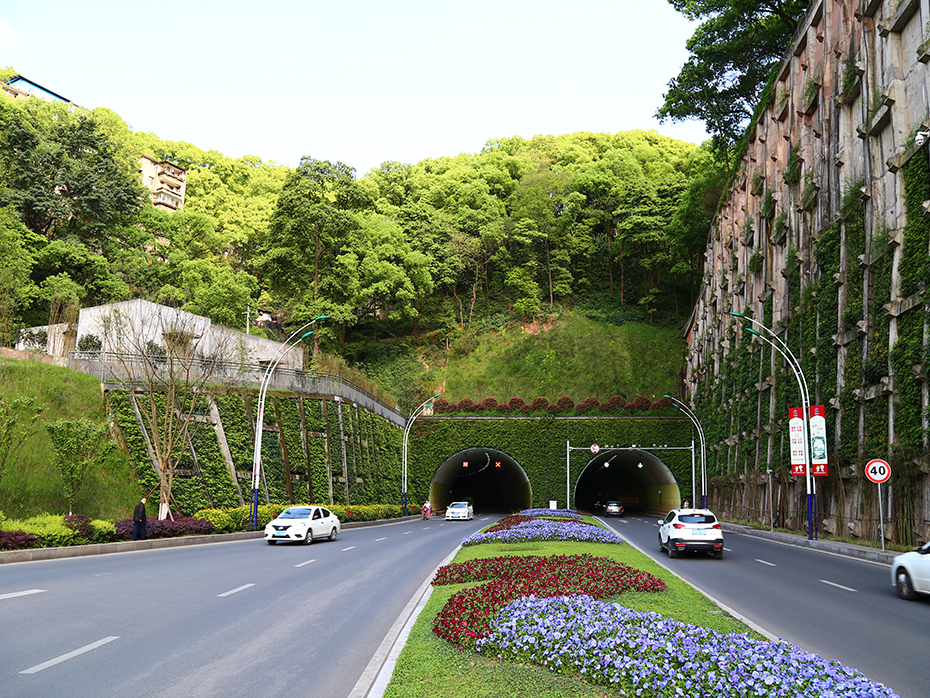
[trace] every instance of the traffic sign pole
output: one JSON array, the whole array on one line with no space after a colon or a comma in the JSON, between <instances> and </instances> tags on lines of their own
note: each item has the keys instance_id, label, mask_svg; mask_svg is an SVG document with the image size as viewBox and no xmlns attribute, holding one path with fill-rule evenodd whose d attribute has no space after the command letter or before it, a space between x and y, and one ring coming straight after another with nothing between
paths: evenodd
<instances>
[{"instance_id":1,"label":"traffic sign pole","mask_svg":"<svg viewBox=\"0 0 930 698\"><path fill-rule=\"evenodd\" d=\"M878 488L880 523L880 533L882 548L883 552L885 550L883 506L881 485L889 479L891 475L891 469L889 464L885 461L881 459L873 459L866 464L865 469L865 475L871 481L877 484Z\"/></svg>"}]
</instances>

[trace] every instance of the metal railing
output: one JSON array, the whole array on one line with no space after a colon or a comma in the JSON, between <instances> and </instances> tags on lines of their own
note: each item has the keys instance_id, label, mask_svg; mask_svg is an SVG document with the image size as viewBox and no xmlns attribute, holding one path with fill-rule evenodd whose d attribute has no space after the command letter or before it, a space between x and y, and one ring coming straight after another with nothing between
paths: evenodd
<instances>
[{"instance_id":1,"label":"metal railing","mask_svg":"<svg viewBox=\"0 0 930 698\"><path fill-rule=\"evenodd\" d=\"M260 363L222 361L198 357L141 356L127 353L73 351L68 354L68 367L95 377L108 387L125 387L128 382L137 385L177 383L191 380L206 381L207 385L259 386L268 365ZM319 372L277 367L272 375L269 384L271 389L307 394L337 396L344 401L356 403L400 426L406 426L406 417L397 405L390 405L368 391L338 375Z\"/></svg>"}]
</instances>

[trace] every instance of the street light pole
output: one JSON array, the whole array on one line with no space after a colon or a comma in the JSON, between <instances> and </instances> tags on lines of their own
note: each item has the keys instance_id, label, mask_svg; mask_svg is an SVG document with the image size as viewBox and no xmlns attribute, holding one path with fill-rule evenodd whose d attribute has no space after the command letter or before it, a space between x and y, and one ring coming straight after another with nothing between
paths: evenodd
<instances>
[{"instance_id":1,"label":"street light pole","mask_svg":"<svg viewBox=\"0 0 930 698\"><path fill-rule=\"evenodd\" d=\"M746 331L768 344L782 356L791 368L798 382L802 401L802 426L803 448L807 497L808 539L812 541L814 537L813 520L813 513L816 506L816 496L814 488L810 454L809 428L810 410L810 396L807 384L800 363L785 342L770 329L761 323L741 313L730 311L730 315L746 320L764 330L768 337L753 328L745 327Z\"/></svg>"},{"instance_id":2,"label":"street light pole","mask_svg":"<svg viewBox=\"0 0 930 698\"><path fill-rule=\"evenodd\" d=\"M407 516L408 495L407 484L407 463L408 443L409 433L416 418L426 409L430 406L436 398L440 397L441 393L432 396L419 405L412 413L406 424L403 438L402 449L403 508L403 515Z\"/></svg>"},{"instance_id":3,"label":"street light pole","mask_svg":"<svg viewBox=\"0 0 930 698\"><path fill-rule=\"evenodd\" d=\"M278 350L266 370L260 384L259 401L255 426L255 437L253 451L252 493L252 509L251 516L253 530L258 528L258 493L260 481L261 463L261 443L263 428L264 405L270 380L274 371L281 360L287 352L305 338L313 334L313 331L301 333L313 324L319 320L328 319L328 316L318 316L292 333ZM291 341L300 334L294 342Z\"/></svg>"},{"instance_id":4,"label":"street light pole","mask_svg":"<svg viewBox=\"0 0 930 698\"><path fill-rule=\"evenodd\" d=\"M705 436L700 422L694 413L685 403L667 394L663 396L672 400L673 405L688 416L697 429L698 434L701 445L701 484L702 500L701 508L706 508L706 496L707 492L706 483L706 456L705 458L706 445ZM691 479L694 481L694 474Z\"/></svg>"}]
</instances>

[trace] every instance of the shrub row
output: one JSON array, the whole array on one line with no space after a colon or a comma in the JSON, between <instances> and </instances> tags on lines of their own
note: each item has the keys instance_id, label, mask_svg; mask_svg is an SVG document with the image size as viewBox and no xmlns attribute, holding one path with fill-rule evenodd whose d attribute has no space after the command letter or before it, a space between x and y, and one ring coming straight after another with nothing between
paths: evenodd
<instances>
[{"instance_id":1,"label":"shrub row","mask_svg":"<svg viewBox=\"0 0 930 698\"><path fill-rule=\"evenodd\" d=\"M114 524L100 520L92 520L85 515L64 516L47 514L23 520L10 520L0 519L0 526L3 530L0 534L0 549L9 550L32 548L64 547L68 546L112 542L115 538Z\"/></svg>"},{"instance_id":2,"label":"shrub row","mask_svg":"<svg viewBox=\"0 0 930 698\"><path fill-rule=\"evenodd\" d=\"M669 398L664 397L655 402L645 396L640 396L629 402L622 396L616 395L603 402L595 397L590 397L576 405L570 397L564 396L554 403L550 403L546 397L538 397L527 403L523 398L515 397L505 402L499 402L491 396L478 402L465 398L456 403L440 398L433 403L434 413L475 413L488 412L507 413L512 412L560 414L575 412L584 413L596 410L611 414L644 412L650 410L667 410L674 406Z\"/></svg>"},{"instance_id":3,"label":"shrub row","mask_svg":"<svg viewBox=\"0 0 930 698\"><path fill-rule=\"evenodd\" d=\"M401 505L378 504L374 505L325 505L318 506L324 506L334 513L341 523L382 520L403 517L403 509ZM220 534L237 531L252 530L251 517L251 507L247 505L228 509L203 509L196 512L193 517L210 522ZM262 529L273 519L291 505L270 504L258 506L258 529ZM408 505L408 515L420 515L420 505Z\"/></svg>"}]
</instances>

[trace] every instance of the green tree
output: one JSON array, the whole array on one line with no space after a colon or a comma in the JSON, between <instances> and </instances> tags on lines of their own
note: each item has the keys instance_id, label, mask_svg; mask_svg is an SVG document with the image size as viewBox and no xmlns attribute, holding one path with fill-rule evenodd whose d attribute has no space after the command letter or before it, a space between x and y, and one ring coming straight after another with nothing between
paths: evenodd
<instances>
[{"instance_id":1,"label":"green tree","mask_svg":"<svg viewBox=\"0 0 930 698\"><path fill-rule=\"evenodd\" d=\"M11 398L0 397L0 480L20 449L24 447L38 430L37 423L44 409L33 397L16 396Z\"/></svg>"},{"instance_id":2,"label":"green tree","mask_svg":"<svg viewBox=\"0 0 930 698\"><path fill-rule=\"evenodd\" d=\"M107 439L109 427L105 424L94 423L85 419L60 419L44 424L55 451L55 463L62 477L69 510L68 514L72 516L74 502L89 469L100 463L113 446Z\"/></svg>"},{"instance_id":3,"label":"green tree","mask_svg":"<svg viewBox=\"0 0 930 698\"><path fill-rule=\"evenodd\" d=\"M690 119L702 120L711 136L720 162L727 162L733 145L747 124L773 68L778 63L809 4L809 0L668 0L673 7L691 21L703 20L686 44L690 55L678 75L670 81L662 103L655 115L661 120L680 121Z\"/></svg>"},{"instance_id":4,"label":"green tree","mask_svg":"<svg viewBox=\"0 0 930 698\"><path fill-rule=\"evenodd\" d=\"M35 261L33 251L44 239L32 233L19 221L19 217L10 209L0 208L0 346L13 346L12 332L19 310L35 293L30 276Z\"/></svg>"}]
</instances>

